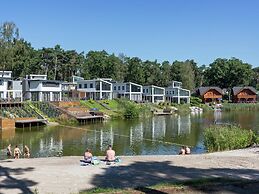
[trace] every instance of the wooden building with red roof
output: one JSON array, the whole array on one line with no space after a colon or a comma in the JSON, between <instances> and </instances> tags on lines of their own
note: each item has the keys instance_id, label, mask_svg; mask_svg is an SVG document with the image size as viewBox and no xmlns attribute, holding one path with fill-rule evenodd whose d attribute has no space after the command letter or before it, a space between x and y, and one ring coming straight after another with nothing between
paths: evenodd
<instances>
[{"instance_id":1,"label":"wooden building with red roof","mask_svg":"<svg viewBox=\"0 0 259 194\"><path fill-rule=\"evenodd\" d=\"M222 100L223 92L221 88L217 87L201 87L197 89L197 93L200 98L201 98L204 103L216 102L220 102Z\"/></svg>"},{"instance_id":2,"label":"wooden building with red roof","mask_svg":"<svg viewBox=\"0 0 259 194\"><path fill-rule=\"evenodd\" d=\"M256 102L256 100L257 92L255 88L248 86L246 87L233 87L232 90L232 102L237 103L251 103Z\"/></svg>"}]
</instances>

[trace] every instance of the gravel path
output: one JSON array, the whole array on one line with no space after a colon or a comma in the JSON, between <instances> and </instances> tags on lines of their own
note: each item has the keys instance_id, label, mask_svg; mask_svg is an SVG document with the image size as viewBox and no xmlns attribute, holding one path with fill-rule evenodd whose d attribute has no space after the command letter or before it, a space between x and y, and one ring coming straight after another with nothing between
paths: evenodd
<instances>
[{"instance_id":1,"label":"gravel path","mask_svg":"<svg viewBox=\"0 0 259 194\"><path fill-rule=\"evenodd\" d=\"M175 155L151 156L121 156L122 162L115 164L107 165L103 162L95 166L80 166L79 160L83 158L78 156L72 157L50 158L45 158L10 160L0 161L0 194L5 193L51 193L76 193L96 187L103 187L124 188L140 186L145 186L157 184L163 182L170 182L194 179L208 177L225 177L259 180L259 148L251 148L247 149L207 154L182 156Z\"/></svg>"}]
</instances>

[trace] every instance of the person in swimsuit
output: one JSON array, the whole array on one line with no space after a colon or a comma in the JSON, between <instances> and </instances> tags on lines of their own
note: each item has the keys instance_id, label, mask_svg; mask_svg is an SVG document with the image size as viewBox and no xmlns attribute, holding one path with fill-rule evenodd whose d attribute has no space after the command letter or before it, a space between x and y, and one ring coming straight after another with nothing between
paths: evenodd
<instances>
[{"instance_id":1,"label":"person in swimsuit","mask_svg":"<svg viewBox=\"0 0 259 194\"><path fill-rule=\"evenodd\" d=\"M19 159L21 154L21 152L17 145L16 146L14 150L14 157L15 159Z\"/></svg>"},{"instance_id":2,"label":"person in swimsuit","mask_svg":"<svg viewBox=\"0 0 259 194\"><path fill-rule=\"evenodd\" d=\"M107 151L106 152L106 156L105 160L109 161L110 162L114 161L115 159L115 151L113 150L111 145L109 145Z\"/></svg>"},{"instance_id":3,"label":"person in swimsuit","mask_svg":"<svg viewBox=\"0 0 259 194\"><path fill-rule=\"evenodd\" d=\"M88 162L91 162L93 156L90 149L86 149L85 153L84 154L84 160Z\"/></svg>"},{"instance_id":4,"label":"person in swimsuit","mask_svg":"<svg viewBox=\"0 0 259 194\"><path fill-rule=\"evenodd\" d=\"M179 155L185 155L186 154L185 147L186 146L182 146L180 150Z\"/></svg>"},{"instance_id":5,"label":"person in swimsuit","mask_svg":"<svg viewBox=\"0 0 259 194\"><path fill-rule=\"evenodd\" d=\"M191 154L191 151L189 147L187 145L185 148L185 154Z\"/></svg>"},{"instance_id":6,"label":"person in swimsuit","mask_svg":"<svg viewBox=\"0 0 259 194\"><path fill-rule=\"evenodd\" d=\"M7 148L7 157L10 158L11 158L12 154L11 145L10 143Z\"/></svg>"},{"instance_id":7,"label":"person in swimsuit","mask_svg":"<svg viewBox=\"0 0 259 194\"><path fill-rule=\"evenodd\" d=\"M24 148L24 158L30 158L30 151L27 145L25 145Z\"/></svg>"}]
</instances>

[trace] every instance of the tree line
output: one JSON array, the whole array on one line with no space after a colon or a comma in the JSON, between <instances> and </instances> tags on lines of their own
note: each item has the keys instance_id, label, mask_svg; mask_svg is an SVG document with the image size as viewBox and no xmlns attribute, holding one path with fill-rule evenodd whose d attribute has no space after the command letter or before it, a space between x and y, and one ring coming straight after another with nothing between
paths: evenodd
<instances>
[{"instance_id":1,"label":"tree line","mask_svg":"<svg viewBox=\"0 0 259 194\"><path fill-rule=\"evenodd\" d=\"M129 57L123 54L116 55L107 53L106 51L89 51L88 53L78 52L75 50L65 50L59 44L51 48L46 48L36 49L32 47L30 43L19 36L19 30L15 23L11 22L4 22L0 27L0 60L1 70L8 70L13 71L13 77L24 77L29 74L48 74L48 79L57 80L71 81L71 77L75 75L83 77L86 79L98 78L111 78L118 81L129 81L138 83L144 85L148 85L169 86L172 79L183 82L183 87L191 90L201 86L218 86L222 88L230 88L234 86L245 86L250 85L259 89L259 67L253 69L251 64L246 63L237 58L225 59L219 58L210 64L204 65L198 65L194 60L178 61L171 62L167 61L159 62L157 61L143 60L138 57Z\"/></svg>"}]
</instances>

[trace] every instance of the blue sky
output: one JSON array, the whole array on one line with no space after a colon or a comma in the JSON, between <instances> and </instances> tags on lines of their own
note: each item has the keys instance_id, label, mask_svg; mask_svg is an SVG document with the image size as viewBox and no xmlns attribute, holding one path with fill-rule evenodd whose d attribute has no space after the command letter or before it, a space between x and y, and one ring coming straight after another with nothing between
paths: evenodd
<instances>
[{"instance_id":1,"label":"blue sky","mask_svg":"<svg viewBox=\"0 0 259 194\"><path fill-rule=\"evenodd\" d=\"M214 59L220 57L225 58L236 57L255 66L259 66L259 1L255 0L180 0L96 0L89 1L85 0L56 0L34 1L30 0L20 1L9 0L1 2L0 23L7 21L13 21L19 27L21 36L32 44L34 48L51 47L59 43L64 49L74 49L78 51L101 50L117 54L122 53L131 57L136 56L142 59L155 60L162 61L167 60L171 62L175 60L179 60L194 59L199 65L212 63Z\"/></svg>"}]
</instances>

